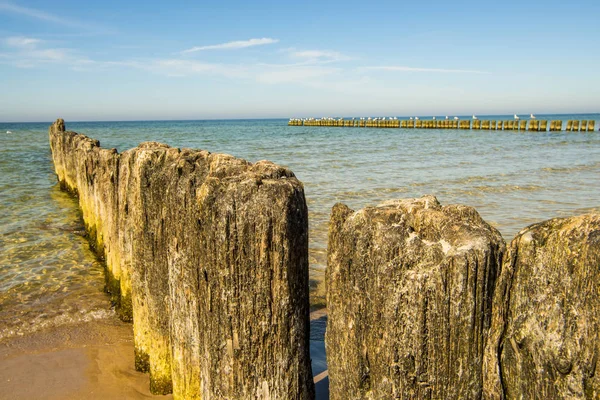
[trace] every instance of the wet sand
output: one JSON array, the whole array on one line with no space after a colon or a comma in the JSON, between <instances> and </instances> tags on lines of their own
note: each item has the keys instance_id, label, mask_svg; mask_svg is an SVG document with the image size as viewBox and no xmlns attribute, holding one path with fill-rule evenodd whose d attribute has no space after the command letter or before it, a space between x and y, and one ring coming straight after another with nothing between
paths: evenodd
<instances>
[{"instance_id":1,"label":"wet sand","mask_svg":"<svg viewBox=\"0 0 600 400\"><path fill-rule=\"evenodd\" d=\"M172 395L160 396L152 395L149 391L149 375L134 370L133 334L131 324L124 323L115 317L74 325L62 326L34 333L26 336L6 339L0 342L0 399L128 399L172 399ZM326 311L321 310L311 314L311 356L313 363L313 373L316 377L317 399L328 399L328 381L326 373L325 351L323 337L326 320Z\"/></svg>"},{"instance_id":2,"label":"wet sand","mask_svg":"<svg viewBox=\"0 0 600 400\"><path fill-rule=\"evenodd\" d=\"M13 338L0 342L0 399L140 399L171 399L172 396L154 396L149 391L149 376L134 370L133 341L132 326L114 318L75 325L58 327L26 336Z\"/></svg>"},{"instance_id":3,"label":"wet sand","mask_svg":"<svg viewBox=\"0 0 600 400\"><path fill-rule=\"evenodd\" d=\"M316 400L325 400L329 399L329 380L326 359L326 355L324 339L327 321L327 310L323 308L311 312L310 317L310 350L312 365L312 369L315 385Z\"/></svg>"}]
</instances>

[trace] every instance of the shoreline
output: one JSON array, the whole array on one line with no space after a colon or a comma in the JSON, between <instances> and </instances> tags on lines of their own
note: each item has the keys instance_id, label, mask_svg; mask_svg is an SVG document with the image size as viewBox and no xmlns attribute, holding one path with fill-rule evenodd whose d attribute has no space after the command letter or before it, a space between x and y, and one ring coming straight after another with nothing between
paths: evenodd
<instances>
[{"instance_id":1,"label":"shoreline","mask_svg":"<svg viewBox=\"0 0 600 400\"><path fill-rule=\"evenodd\" d=\"M116 398L139 399L155 398L160 399L171 399L172 395L160 396L153 396L149 390L149 375L136 371L134 367L133 338L132 326L114 316L105 319L50 328L27 335L4 339L0 345L0 399L17 399L36 398L59 399L99 399Z\"/></svg>"},{"instance_id":2,"label":"shoreline","mask_svg":"<svg viewBox=\"0 0 600 400\"><path fill-rule=\"evenodd\" d=\"M149 374L136 371L134 365L134 348L132 324L120 321L116 314L108 318L48 328L25 335L6 338L0 341L0 400L41 398L50 399L86 399L86 400L115 398L138 399L173 399L172 395L152 395L149 390ZM320 380L317 383L317 399L328 399L328 379L324 379L326 375L326 369L323 337L316 341L313 335L311 342L311 357L313 361L313 375ZM324 325L326 318L326 310L320 309L311 314L311 323Z\"/></svg>"}]
</instances>

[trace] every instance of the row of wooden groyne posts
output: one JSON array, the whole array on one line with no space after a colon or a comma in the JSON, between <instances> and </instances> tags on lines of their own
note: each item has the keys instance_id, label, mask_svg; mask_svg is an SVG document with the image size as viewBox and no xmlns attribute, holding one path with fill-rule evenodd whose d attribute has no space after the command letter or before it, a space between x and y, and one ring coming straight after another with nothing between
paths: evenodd
<instances>
[{"instance_id":1,"label":"row of wooden groyne posts","mask_svg":"<svg viewBox=\"0 0 600 400\"><path fill-rule=\"evenodd\" d=\"M330 215L326 274L327 326L325 337L330 399L511 399L600 398L600 269L600 217L598 213L537 223L520 231L510 244L471 207L460 205L442 206L433 195L416 199L396 200L354 211L342 204L335 204ZM175 399L275 399L314 400L315 394L310 351L308 236L308 211L302 183L287 169L266 161L251 163L231 156L149 142L123 152L101 148L98 141L65 129L64 120L57 120L49 129L52 158L61 187L77 195L91 245L106 263L107 285L122 319L133 321L136 369L150 373L150 390L157 395L172 392Z\"/></svg>"},{"instance_id":2,"label":"row of wooden groyne posts","mask_svg":"<svg viewBox=\"0 0 600 400\"><path fill-rule=\"evenodd\" d=\"M509 130L532 131L563 131L563 120L551 120L553 121L532 119L528 120L481 120L477 119L471 120L422 120L418 119L402 120L393 117L391 118L361 118L357 119L331 118L319 118L321 119L309 118L303 119L293 118L288 121L288 126L314 126L339 127L384 128L405 128L428 129L463 129L486 130ZM595 120L567 120L565 131L580 131L582 132L595 130Z\"/></svg>"}]
</instances>

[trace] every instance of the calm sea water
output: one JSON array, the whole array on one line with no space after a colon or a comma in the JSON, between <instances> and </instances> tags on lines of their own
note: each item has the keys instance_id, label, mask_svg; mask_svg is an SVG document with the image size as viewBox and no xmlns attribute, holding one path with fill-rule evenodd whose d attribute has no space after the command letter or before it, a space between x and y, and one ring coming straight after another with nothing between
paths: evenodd
<instances>
[{"instance_id":1,"label":"calm sea water","mask_svg":"<svg viewBox=\"0 0 600 400\"><path fill-rule=\"evenodd\" d=\"M81 122L67 122L67 128L100 140L102 147L114 147L121 151L145 141L161 141L177 147L189 147L227 153L253 161L267 159L290 168L305 185L310 221L310 266L313 283L322 279L326 262L327 225L331 206L342 201L355 209L389 199L417 197L434 193L442 204L461 203L473 206L509 240L521 229L529 224L553 217L600 211L600 133L390 129L303 127L287 127L287 120L231 120L224 121ZM0 123L0 339L23 334L49 326L106 317L112 313L108 299L102 292L104 281L102 268L87 247L76 201L58 189L51 162L47 133L50 122L38 123ZM598 130L600 114L538 116L539 119L594 119ZM490 116L489 119L509 119L513 116ZM316 296L322 288L315 284Z\"/></svg>"}]
</instances>

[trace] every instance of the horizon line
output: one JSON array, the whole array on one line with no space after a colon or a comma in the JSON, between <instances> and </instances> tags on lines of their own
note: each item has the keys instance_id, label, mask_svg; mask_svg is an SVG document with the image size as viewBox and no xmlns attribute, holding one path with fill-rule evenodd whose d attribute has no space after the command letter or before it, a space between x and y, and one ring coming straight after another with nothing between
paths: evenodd
<instances>
[{"instance_id":1,"label":"horizon line","mask_svg":"<svg viewBox=\"0 0 600 400\"><path fill-rule=\"evenodd\" d=\"M304 117L289 116L287 117L267 117L223 118L212 118L156 119L102 119L94 120L90 119L72 120L65 120L66 123L118 122L180 122L203 121L224 121L247 120L287 120L291 118L323 118L323 116L315 117L314 116ZM420 118L434 117L444 117L446 114L425 114L395 115L389 114L370 114L376 117L386 117L408 118L416 116ZM563 112L559 113L533 113L538 116L561 115L600 115L600 112ZM0 124L52 123L57 119L45 121L0 121ZM512 116L512 114L489 114L475 113L475 115L484 116ZM344 116L340 115L335 115L330 118L361 118L361 116L356 116L348 115ZM448 116L452 115L452 117L456 116L471 119L472 114L466 115L448 114ZM527 114L516 114L525 116L522 118L528 118Z\"/></svg>"}]
</instances>

